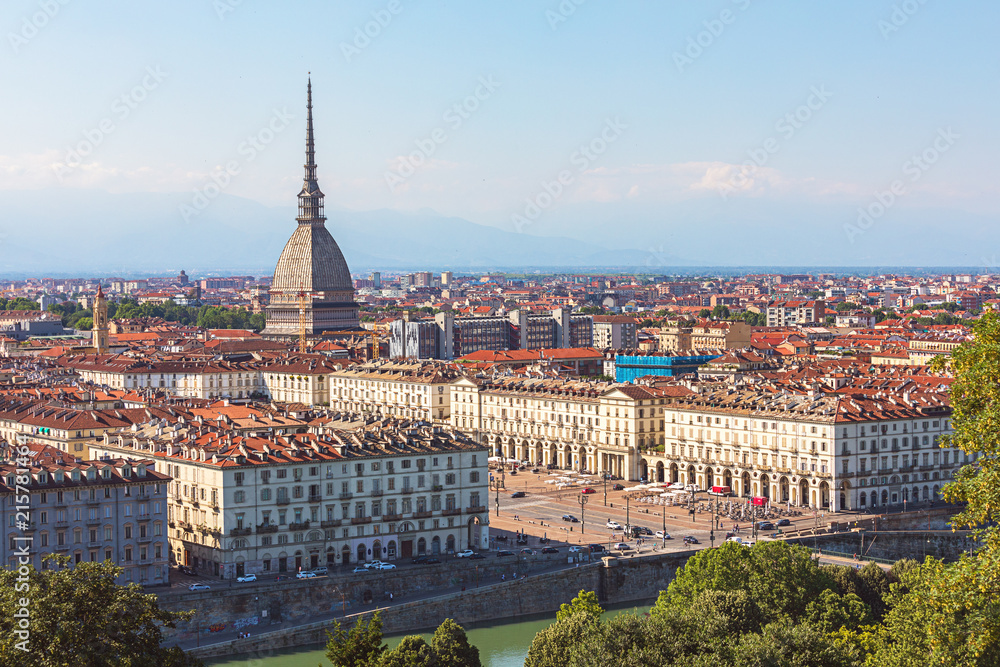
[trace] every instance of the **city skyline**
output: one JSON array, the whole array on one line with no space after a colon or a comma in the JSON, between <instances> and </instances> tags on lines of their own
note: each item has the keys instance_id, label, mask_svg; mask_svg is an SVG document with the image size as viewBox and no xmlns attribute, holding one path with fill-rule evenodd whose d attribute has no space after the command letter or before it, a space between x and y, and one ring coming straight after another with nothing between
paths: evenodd
<instances>
[{"instance_id":1,"label":"city skyline","mask_svg":"<svg viewBox=\"0 0 1000 667\"><path fill-rule=\"evenodd\" d=\"M386 250L402 229L450 227L437 242L448 250L427 264L469 271L546 265L524 251L557 258L552 267L647 267L653 273L694 266L995 266L996 196L987 165L998 139L989 119L997 103L989 85L998 72L986 29L997 9L982 2L959 13L926 3L851 3L833 8L769 6L747 0L692 7L603 6L569 1L514 8L415 6L397 0L346 7L304 2L301 12L223 0L136 12L122 4L82 10L71 4L12 3L2 11L7 30L4 85L32 102L0 110L12 133L0 155L0 208L8 213L0 238L8 251L1 273L44 273L49 266L106 273L208 266L213 247L239 229L244 243L217 268L266 267L292 229L304 116L300 90L309 70L316 85L317 141L331 230L357 269L420 267L412 237ZM203 237L205 257L192 257L191 245L169 242L195 233ZM129 246L154 238L140 263L122 260ZM43 251L32 234L40 226L52 232ZM473 257L475 247L496 247L495 256ZM56 65L73 58L75 71Z\"/></svg>"}]
</instances>

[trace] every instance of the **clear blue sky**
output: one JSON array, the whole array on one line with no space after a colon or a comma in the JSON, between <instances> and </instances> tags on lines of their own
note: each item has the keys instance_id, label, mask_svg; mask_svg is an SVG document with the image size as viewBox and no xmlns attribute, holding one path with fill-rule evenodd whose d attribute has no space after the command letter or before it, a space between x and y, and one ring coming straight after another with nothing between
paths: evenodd
<instances>
[{"instance_id":1,"label":"clear blue sky","mask_svg":"<svg viewBox=\"0 0 1000 667\"><path fill-rule=\"evenodd\" d=\"M908 181L904 207L959 210L994 216L997 212L996 156L1000 150L997 29L1000 3L907 0L640 2L562 1L520 2L177 0L171 2L50 0L59 12L44 18L39 0L7 0L1 7L0 191L48 188L54 198L65 188L92 188L117 192L186 192L205 185L212 168L236 160L240 170L225 192L270 204L292 205L301 177L306 72L312 70L320 179L329 205L357 209L432 210L510 229L512 217L565 169L572 175L551 209L597 202L612 218L617 204L650 210L726 193L726 200L867 203L896 179L907 179L904 162L933 145L939 131L950 127L958 137L917 180ZM106 118L115 126L80 166L56 176L57 164ZM291 122L251 161L240 144L272 123L275 110L292 113ZM419 141L435 143L434 154L391 191L385 174L400 166ZM573 159L578 147L600 137L609 119L619 121L605 152L581 165ZM445 115L449 108L475 93L482 79L496 82L466 119ZM125 119L119 99L145 79L148 88ZM814 107L799 128L777 123L810 100ZM770 145L766 162L739 177L736 166ZM354 44L365 25L378 36ZM147 68L165 73L161 81L147 77ZM373 12L387 25L374 30ZM541 218L532 232L546 232Z\"/></svg>"}]
</instances>

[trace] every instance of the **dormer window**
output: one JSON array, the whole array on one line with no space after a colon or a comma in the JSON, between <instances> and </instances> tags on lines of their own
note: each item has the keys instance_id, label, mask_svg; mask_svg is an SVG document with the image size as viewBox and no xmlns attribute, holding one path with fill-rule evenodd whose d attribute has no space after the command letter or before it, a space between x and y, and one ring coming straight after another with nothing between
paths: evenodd
<instances>
[{"instance_id":1,"label":"dormer window","mask_svg":"<svg viewBox=\"0 0 1000 667\"><path fill-rule=\"evenodd\" d=\"M111 469L109 468L104 468L102 471L102 477L106 479L110 479L111 477Z\"/></svg>"},{"instance_id":2,"label":"dormer window","mask_svg":"<svg viewBox=\"0 0 1000 667\"><path fill-rule=\"evenodd\" d=\"M71 473L71 478L73 482L79 482L80 480L80 473L78 469L74 469Z\"/></svg>"}]
</instances>

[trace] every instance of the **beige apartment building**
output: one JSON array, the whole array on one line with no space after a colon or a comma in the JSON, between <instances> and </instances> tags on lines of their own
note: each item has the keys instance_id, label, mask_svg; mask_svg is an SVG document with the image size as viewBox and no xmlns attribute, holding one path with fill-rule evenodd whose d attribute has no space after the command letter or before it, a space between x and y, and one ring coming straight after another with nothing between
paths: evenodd
<instances>
[{"instance_id":1,"label":"beige apartment building","mask_svg":"<svg viewBox=\"0 0 1000 667\"><path fill-rule=\"evenodd\" d=\"M766 497L773 503L835 510L855 510L937 499L942 487L969 458L957 450L939 448L939 439L952 431L946 391L909 391L896 395L880 392L863 394L781 393L731 387L707 390L669 406L665 413L666 443L664 454L644 453L639 469L656 481L694 483L700 488L729 486L737 497Z\"/></svg>"},{"instance_id":2,"label":"beige apartment building","mask_svg":"<svg viewBox=\"0 0 1000 667\"><path fill-rule=\"evenodd\" d=\"M493 380L466 378L457 379L451 386L452 426L488 446L491 454L563 469L584 470L599 474L606 472L625 479L639 479L637 450L663 444L663 407L665 400L657 391L642 386L582 381L502 377Z\"/></svg>"},{"instance_id":3,"label":"beige apartment building","mask_svg":"<svg viewBox=\"0 0 1000 667\"><path fill-rule=\"evenodd\" d=\"M451 407L450 385L460 375L454 365L435 361L413 362L378 361L373 363L349 367L332 374L330 378L330 408L340 411L415 419L437 423L447 423L450 417Z\"/></svg>"},{"instance_id":4,"label":"beige apartment building","mask_svg":"<svg viewBox=\"0 0 1000 667\"><path fill-rule=\"evenodd\" d=\"M674 352L692 350L709 350L742 349L750 346L752 329L746 322L702 322L694 323L682 321L672 323L660 329L659 340L659 350Z\"/></svg>"},{"instance_id":5,"label":"beige apartment building","mask_svg":"<svg viewBox=\"0 0 1000 667\"><path fill-rule=\"evenodd\" d=\"M174 477L169 490L168 521L172 560L225 580L247 573L264 575L376 560L388 560L488 546L487 480L487 450L463 435L424 426L399 427L393 420L377 421L349 431L330 429L326 435L307 433L270 434L266 429L242 435L183 420L171 425L155 422L106 436L104 444L94 448L99 455L149 457Z\"/></svg>"}]
</instances>

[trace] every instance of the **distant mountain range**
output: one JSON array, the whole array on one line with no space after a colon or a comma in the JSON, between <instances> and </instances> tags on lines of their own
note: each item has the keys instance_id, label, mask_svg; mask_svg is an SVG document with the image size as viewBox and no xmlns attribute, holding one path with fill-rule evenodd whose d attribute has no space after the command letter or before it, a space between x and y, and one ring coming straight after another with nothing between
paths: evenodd
<instances>
[{"instance_id":1,"label":"distant mountain range","mask_svg":"<svg viewBox=\"0 0 1000 667\"><path fill-rule=\"evenodd\" d=\"M82 190L60 192L58 199L40 192L0 192L0 274L123 274L133 272L197 272L269 274L295 225L294 207L269 207L250 200L223 194L187 221L178 208L191 203L189 194L114 194ZM480 271L516 267L601 267L644 264L651 254L636 250L608 250L597 244L564 237L544 237L515 233L432 212L405 213L389 210L357 212L327 208L328 228L340 245L352 271L410 269Z\"/></svg>"},{"instance_id":2,"label":"distant mountain range","mask_svg":"<svg viewBox=\"0 0 1000 667\"><path fill-rule=\"evenodd\" d=\"M641 207L622 202L555 207L527 230L544 237L425 211L407 213L390 210L350 211L327 206L328 225L353 271L431 270L476 271L523 269L617 269L668 274L735 266L746 267L973 267L1000 272L1000 226L990 217L952 211L894 210L852 239L844 229L857 218L857 207L849 204L792 203L750 198L724 203L718 197L695 199L668 206ZM223 194L186 221L179 207L191 204L191 193L162 194L152 193L113 194L94 190L32 191L0 191L0 275L167 275L185 268L189 274L269 274L294 227L295 208L266 206L248 199Z\"/></svg>"}]
</instances>

